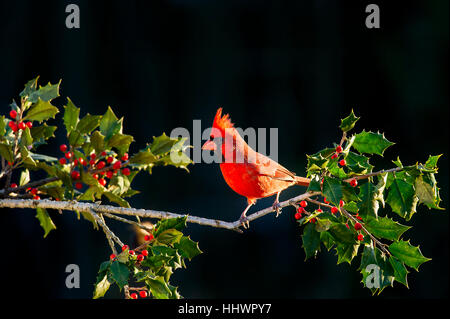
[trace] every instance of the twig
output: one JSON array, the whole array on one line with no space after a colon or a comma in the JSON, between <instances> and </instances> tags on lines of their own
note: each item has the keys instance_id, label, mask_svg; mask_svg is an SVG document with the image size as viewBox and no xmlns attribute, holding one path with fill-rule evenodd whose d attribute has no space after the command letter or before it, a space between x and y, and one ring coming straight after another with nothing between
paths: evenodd
<instances>
[{"instance_id":1,"label":"twig","mask_svg":"<svg viewBox=\"0 0 450 319\"><path fill-rule=\"evenodd\" d=\"M102 215L107 217L113 219L126 223L134 225L147 231L153 231L153 228L149 227L146 226L136 222L128 220L129 219L124 218L108 213L102 213Z\"/></svg>"},{"instance_id":2,"label":"twig","mask_svg":"<svg viewBox=\"0 0 450 319\"><path fill-rule=\"evenodd\" d=\"M121 248L124 244L121 241L108 227L104 221L102 217L92 210L88 212L93 216L96 221L102 228L114 253L116 254L114 245L111 243L113 239Z\"/></svg>"}]
</instances>

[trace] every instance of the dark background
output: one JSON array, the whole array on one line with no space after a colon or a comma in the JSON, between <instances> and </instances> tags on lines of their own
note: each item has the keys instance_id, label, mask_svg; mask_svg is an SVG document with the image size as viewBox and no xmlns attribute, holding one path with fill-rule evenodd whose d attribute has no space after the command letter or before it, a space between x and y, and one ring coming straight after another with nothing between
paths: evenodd
<instances>
[{"instance_id":1,"label":"dark background","mask_svg":"<svg viewBox=\"0 0 450 319\"><path fill-rule=\"evenodd\" d=\"M0 1L0 102L2 114L7 114L11 100L16 97L28 80L41 75L41 85L62 79L61 97L54 102L61 107L68 95L84 113L103 114L109 104L118 116L125 116L123 131L136 137L130 151L137 151L155 136L178 127L187 127L192 133L192 120L201 119L203 128L210 126L217 107L222 105L239 127L279 128L279 162L299 175L305 174L305 156L340 141L339 122L352 108L360 118L356 130L379 130L396 143L374 162L378 168L391 168L398 154L405 165L427 160L428 154L443 154L438 177L444 208L449 206L448 135L448 1L374 1L381 9L381 29L367 29L365 7L373 1L208 1L204 0L140 1ZM317 259L305 261L298 227L294 221L292 208L286 208L277 220L272 214L254 222L244 234L190 224L186 230L205 253L188 262L188 269L175 271L172 281L186 298L350 298L370 298L370 293L361 285L358 263L337 265L334 252L321 252ZM78 221L73 213L51 213L57 227L46 239L32 210L0 209L2 254L0 259L3 290L13 297L25 292L35 298L91 298L98 265L109 257L110 251L102 232L93 230L88 221ZM133 187L143 192L131 200L132 206L235 221L246 205L245 199L234 193L225 183L217 165L196 164L190 167L190 173L170 167L156 168L151 176L143 174L135 180ZM421 205L411 222L415 226L404 235L415 245L419 244L424 255L434 259L409 275L410 290L396 283L394 288L387 288L379 298L448 298L448 211L430 211ZM81 289L65 288L65 265L76 263L81 267ZM81 29L67 29L65 8L68 3L78 4L81 11ZM55 140L41 151L58 157L57 145L65 142L63 130L59 129ZM131 242L133 233L124 224L112 223L111 227L123 240ZM282 201L302 191L295 187L281 194ZM273 198L260 201L253 211L272 205ZM114 290L108 297L120 297ZM61 112L56 123L61 124Z\"/></svg>"}]
</instances>

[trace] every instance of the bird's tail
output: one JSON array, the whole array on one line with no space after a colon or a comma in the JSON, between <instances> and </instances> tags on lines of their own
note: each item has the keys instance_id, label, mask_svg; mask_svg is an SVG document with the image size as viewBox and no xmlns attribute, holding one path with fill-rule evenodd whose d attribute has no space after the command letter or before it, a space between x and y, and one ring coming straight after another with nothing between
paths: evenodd
<instances>
[{"instance_id":1,"label":"bird's tail","mask_svg":"<svg viewBox=\"0 0 450 319\"><path fill-rule=\"evenodd\" d=\"M303 177L297 176L296 175L295 180L297 185L304 186L309 186L310 180L311 179Z\"/></svg>"}]
</instances>

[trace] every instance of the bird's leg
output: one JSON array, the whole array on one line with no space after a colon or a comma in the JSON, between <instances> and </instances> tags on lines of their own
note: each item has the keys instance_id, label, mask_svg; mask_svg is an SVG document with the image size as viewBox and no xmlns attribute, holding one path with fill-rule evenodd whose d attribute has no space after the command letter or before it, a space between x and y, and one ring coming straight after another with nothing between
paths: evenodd
<instances>
[{"instance_id":1,"label":"bird's leg","mask_svg":"<svg viewBox=\"0 0 450 319\"><path fill-rule=\"evenodd\" d=\"M242 225L245 229L249 228L249 222L246 216L246 214L249 209L255 202L248 201L248 205L242 213L240 217L240 220Z\"/></svg>"},{"instance_id":2,"label":"bird's leg","mask_svg":"<svg viewBox=\"0 0 450 319\"><path fill-rule=\"evenodd\" d=\"M279 192L276 194L276 198L272 206L272 208L277 212L276 217L278 217L281 212L279 201L279 197L281 192Z\"/></svg>"}]
</instances>

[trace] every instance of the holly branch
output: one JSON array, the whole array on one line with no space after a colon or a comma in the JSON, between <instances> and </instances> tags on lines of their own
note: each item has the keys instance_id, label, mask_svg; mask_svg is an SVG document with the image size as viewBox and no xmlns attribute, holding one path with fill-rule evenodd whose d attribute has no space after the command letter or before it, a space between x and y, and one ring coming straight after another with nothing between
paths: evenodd
<instances>
[{"instance_id":1,"label":"holly branch","mask_svg":"<svg viewBox=\"0 0 450 319\"><path fill-rule=\"evenodd\" d=\"M185 152L188 147L183 138L170 138L163 133L133 155L128 154L133 137L123 133L123 118L118 119L110 107L103 116L87 114L80 119L80 111L68 97L64 108L63 119L67 144L60 145L59 149L64 155L58 158L36 153L36 149L53 137L57 126L47 125L60 110L51 101L59 96L59 83L38 87L38 77L28 82L20 95L20 103L12 102L9 117L0 116L0 150L1 162L0 181L4 183L0 193L0 207L35 209L45 237L56 228L47 210L71 211L91 222L95 228L103 231L112 253L110 259L101 264L95 286L93 298L103 297L113 283L117 285L127 298L181 298L177 287L170 285L170 278L174 270L186 267L185 259L189 260L201 253L198 244L182 233L187 223L192 223L241 232L242 220L227 221L197 217L189 214L132 208L127 199L140 192L131 188L134 177L143 171L151 175L153 167L170 165L186 170L192 162ZM410 221L420 204L432 209L441 209L439 191L435 177L439 156L429 156L425 163L404 166L398 157L393 163L397 167L374 171L368 155L382 155L387 148L393 145L383 134L365 131L349 136L359 118L352 113L341 121L342 138L338 144L308 156L307 175L310 179L309 187L304 193L279 203L278 208L295 207L294 218L302 229L302 240L306 258L316 257L322 246L328 250L335 249L339 263L346 262L350 264L357 255L361 257L360 271L365 285L377 294L395 281L407 285L407 267L417 270L420 265L430 259L423 256L419 248L402 239L403 234L411 227L399 223L390 216ZM123 243L108 225L108 219L132 225L143 233L143 240L133 249ZM276 211L272 206L246 216L250 222ZM369 265L378 267L379 275L374 282L367 279L372 278ZM33 171L43 171L48 175L40 180L32 180ZM142 223L141 218L157 220L156 224Z\"/></svg>"}]
</instances>

